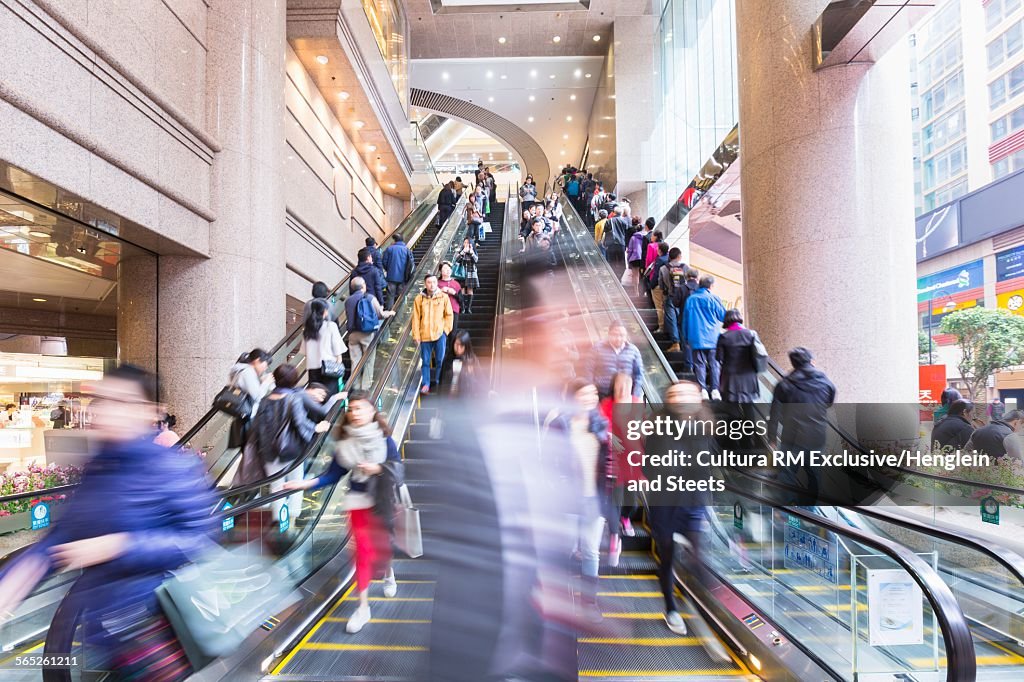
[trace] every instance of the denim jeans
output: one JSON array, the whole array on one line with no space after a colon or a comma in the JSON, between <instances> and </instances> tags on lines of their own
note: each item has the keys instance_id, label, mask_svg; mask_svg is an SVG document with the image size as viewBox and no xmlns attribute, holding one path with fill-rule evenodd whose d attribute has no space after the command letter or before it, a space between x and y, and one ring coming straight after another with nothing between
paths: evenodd
<instances>
[{"instance_id":1,"label":"denim jeans","mask_svg":"<svg viewBox=\"0 0 1024 682\"><path fill-rule=\"evenodd\" d=\"M693 364L697 382L701 388L710 392L718 389L720 369L715 349L693 349Z\"/></svg>"},{"instance_id":2,"label":"denim jeans","mask_svg":"<svg viewBox=\"0 0 1024 682\"><path fill-rule=\"evenodd\" d=\"M665 330L671 342L682 345L685 339L683 311L681 310L669 300L665 300L664 305L664 310Z\"/></svg>"},{"instance_id":3,"label":"denim jeans","mask_svg":"<svg viewBox=\"0 0 1024 682\"><path fill-rule=\"evenodd\" d=\"M432 382L431 376L433 376L433 382L440 382L441 370L445 355L447 339L446 334L442 333L440 337L433 341L422 341L420 345L420 349L422 361L422 380L421 385L429 387ZM433 375L431 374L431 359L433 356L435 364Z\"/></svg>"},{"instance_id":4,"label":"denim jeans","mask_svg":"<svg viewBox=\"0 0 1024 682\"><path fill-rule=\"evenodd\" d=\"M601 505L598 497L589 497L582 500L582 507L578 522L579 544L582 561L582 576L596 578L599 574L600 546L604 529L605 520L601 512Z\"/></svg>"}]
</instances>

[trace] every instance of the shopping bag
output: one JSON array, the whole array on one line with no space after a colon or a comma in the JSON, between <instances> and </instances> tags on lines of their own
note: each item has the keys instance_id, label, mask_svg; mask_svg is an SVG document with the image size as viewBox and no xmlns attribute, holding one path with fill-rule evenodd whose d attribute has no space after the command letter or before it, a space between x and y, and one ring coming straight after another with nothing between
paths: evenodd
<instances>
[{"instance_id":1,"label":"shopping bag","mask_svg":"<svg viewBox=\"0 0 1024 682\"><path fill-rule=\"evenodd\" d=\"M244 547L229 551L214 544L210 554L199 562L185 566L175 571L156 590L159 603L194 668L198 670L214 659L231 653L268 618L284 610L299 600L288 571Z\"/></svg>"},{"instance_id":2,"label":"shopping bag","mask_svg":"<svg viewBox=\"0 0 1024 682\"><path fill-rule=\"evenodd\" d=\"M423 555L422 535L421 531L419 510L412 504L407 485L403 484L398 487L399 497L394 521L395 533L395 543L409 558L417 558Z\"/></svg>"},{"instance_id":3,"label":"shopping bag","mask_svg":"<svg viewBox=\"0 0 1024 682\"><path fill-rule=\"evenodd\" d=\"M627 266L620 278L620 283L624 286L632 286L632 278L631 269Z\"/></svg>"},{"instance_id":4,"label":"shopping bag","mask_svg":"<svg viewBox=\"0 0 1024 682\"><path fill-rule=\"evenodd\" d=\"M488 233L493 231L490 222L483 222L482 224L481 231L484 233Z\"/></svg>"},{"instance_id":5,"label":"shopping bag","mask_svg":"<svg viewBox=\"0 0 1024 682\"><path fill-rule=\"evenodd\" d=\"M461 263L456 263L452 269L452 277L457 280L465 280L467 274L465 266Z\"/></svg>"}]
</instances>

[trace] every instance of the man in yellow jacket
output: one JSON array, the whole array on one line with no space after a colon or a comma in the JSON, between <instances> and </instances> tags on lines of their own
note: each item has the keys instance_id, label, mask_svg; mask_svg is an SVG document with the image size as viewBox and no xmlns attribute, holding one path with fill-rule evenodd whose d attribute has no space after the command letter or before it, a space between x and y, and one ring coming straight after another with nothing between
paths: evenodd
<instances>
[{"instance_id":1,"label":"man in yellow jacket","mask_svg":"<svg viewBox=\"0 0 1024 682\"><path fill-rule=\"evenodd\" d=\"M437 276L430 273L424 280L424 290L415 297L412 318L412 332L414 340L419 343L422 360L422 371L421 394L429 394L431 386L431 358L435 362L433 384L438 384L445 354L447 335L452 332L454 315L449 296L439 290Z\"/></svg>"}]
</instances>

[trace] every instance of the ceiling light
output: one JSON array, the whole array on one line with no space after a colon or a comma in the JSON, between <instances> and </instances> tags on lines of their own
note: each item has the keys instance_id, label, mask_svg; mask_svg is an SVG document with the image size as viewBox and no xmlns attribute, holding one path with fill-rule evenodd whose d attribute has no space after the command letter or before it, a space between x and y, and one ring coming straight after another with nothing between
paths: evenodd
<instances>
[{"instance_id":1,"label":"ceiling light","mask_svg":"<svg viewBox=\"0 0 1024 682\"><path fill-rule=\"evenodd\" d=\"M587 78L591 78L592 76L592 74L590 73L586 73L585 76Z\"/></svg>"},{"instance_id":2,"label":"ceiling light","mask_svg":"<svg viewBox=\"0 0 1024 682\"><path fill-rule=\"evenodd\" d=\"M493 78L494 74L493 75L493 71L488 70L486 73L486 77L489 78Z\"/></svg>"},{"instance_id":3,"label":"ceiling light","mask_svg":"<svg viewBox=\"0 0 1024 682\"><path fill-rule=\"evenodd\" d=\"M578 97L574 94L570 95L570 101L575 101L577 98Z\"/></svg>"},{"instance_id":4,"label":"ceiling light","mask_svg":"<svg viewBox=\"0 0 1024 682\"><path fill-rule=\"evenodd\" d=\"M397 188L397 184L395 183L389 183L388 187L393 190Z\"/></svg>"},{"instance_id":5,"label":"ceiling light","mask_svg":"<svg viewBox=\"0 0 1024 682\"><path fill-rule=\"evenodd\" d=\"M556 75L554 74L550 74L549 77L551 79L555 79Z\"/></svg>"},{"instance_id":6,"label":"ceiling light","mask_svg":"<svg viewBox=\"0 0 1024 682\"><path fill-rule=\"evenodd\" d=\"M574 76L577 78L579 78L582 74L582 70L580 69L576 69L574 72Z\"/></svg>"},{"instance_id":7,"label":"ceiling light","mask_svg":"<svg viewBox=\"0 0 1024 682\"><path fill-rule=\"evenodd\" d=\"M449 78L450 77L448 72L444 72L441 74L443 80L448 80Z\"/></svg>"},{"instance_id":8,"label":"ceiling light","mask_svg":"<svg viewBox=\"0 0 1024 682\"><path fill-rule=\"evenodd\" d=\"M572 116L566 116L566 120L567 122L571 122L572 120Z\"/></svg>"},{"instance_id":9,"label":"ceiling light","mask_svg":"<svg viewBox=\"0 0 1024 682\"><path fill-rule=\"evenodd\" d=\"M563 148L560 152L560 155L564 156L566 153L564 149Z\"/></svg>"},{"instance_id":10,"label":"ceiling light","mask_svg":"<svg viewBox=\"0 0 1024 682\"><path fill-rule=\"evenodd\" d=\"M534 122L534 118L535 117L532 116L528 117L528 122Z\"/></svg>"},{"instance_id":11,"label":"ceiling light","mask_svg":"<svg viewBox=\"0 0 1024 682\"><path fill-rule=\"evenodd\" d=\"M507 79L507 75L505 74L501 74L500 77L500 79L504 80Z\"/></svg>"},{"instance_id":12,"label":"ceiling light","mask_svg":"<svg viewBox=\"0 0 1024 682\"><path fill-rule=\"evenodd\" d=\"M488 97L488 101L491 103L495 102L494 101L494 97L493 96L489 96L491 97Z\"/></svg>"},{"instance_id":13,"label":"ceiling light","mask_svg":"<svg viewBox=\"0 0 1024 682\"><path fill-rule=\"evenodd\" d=\"M362 129L365 125L365 124L366 123L361 120L356 120L353 122L353 126L358 129Z\"/></svg>"},{"instance_id":14,"label":"ceiling light","mask_svg":"<svg viewBox=\"0 0 1024 682\"><path fill-rule=\"evenodd\" d=\"M504 36L500 36L498 39L499 44L505 44L507 41L506 37Z\"/></svg>"},{"instance_id":15,"label":"ceiling light","mask_svg":"<svg viewBox=\"0 0 1024 682\"><path fill-rule=\"evenodd\" d=\"M384 165L377 166L381 172L386 172L388 169L389 168L385 165Z\"/></svg>"},{"instance_id":16,"label":"ceiling light","mask_svg":"<svg viewBox=\"0 0 1024 682\"><path fill-rule=\"evenodd\" d=\"M537 98L533 95L530 95L529 97L529 101L533 102Z\"/></svg>"},{"instance_id":17,"label":"ceiling light","mask_svg":"<svg viewBox=\"0 0 1024 682\"><path fill-rule=\"evenodd\" d=\"M338 94L338 98L343 101L347 101L350 97L350 93L346 91L340 91Z\"/></svg>"},{"instance_id":18,"label":"ceiling light","mask_svg":"<svg viewBox=\"0 0 1024 682\"><path fill-rule=\"evenodd\" d=\"M45 298L33 298L32 300L36 302L47 302L47 299Z\"/></svg>"},{"instance_id":19,"label":"ceiling light","mask_svg":"<svg viewBox=\"0 0 1024 682\"><path fill-rule=\"evenodd\" d=\"M369 144L371 145L367 145L366 150L369 152L373 152L377 150L377 148L375 145Z\"/></svg>"},{"instance_id":20,"label":"ceiling light","mask_svg":"<svg viewBox=\"0 0 1024 682\"><path fill-rule=\"evenodd\" d=\"M537 72L536 69L534 69L530 71L530 75L531 77L535 77L537 76Z\"/></svg>"},{"instance_id":21,"label":"ceiling light","mask_svg":"<svg viewBox=\"0 0 1024 682\"><path fill-rule=\"evenodd\" d=\"M27 233L31 236L39 238L47 238L51 235L48 233L36 230L31 230Z\"/></svg>"},{"instance_id":22,"label":"ceiling light","mask_svg":"<svg viewBox=\"0 0 1024 682\"><path fill-rule=\"evenodd\" d=\"M561 37L557 35L552 38L553 43L560 43L561 39Z\"/></svg>"},{"instance_id":23,"label":"ceiling light","mask_svg":"<svg viewBox=\"0 0 1024 682\"><path fill-rule=\"evenodd\" d=\"M569 138L569 134L564 134L563 137L563 139L568 140Z\"/></svg>"},{"instance_id":24,"label":"ceiling light","mask_svg":"<svg viewBox=\"0 0 1024 682\"><path fill-rule=\"evenodd\" d=\"M599 34L595 34L593 37L593 41L595 42L599 42L601 40L601 36Z\"/></svg>"},{"instance_id":25,"label":"ceiling light","mask_svg":"<svg viewBox=\"0 0 1024 682\"><path fill-rule=\"evenodd\" d=\"M329 58L325 55L317 55L315 58L318 63L322 65L324 65L328 64L329 60Z\"/></svg>"}]
</instances>

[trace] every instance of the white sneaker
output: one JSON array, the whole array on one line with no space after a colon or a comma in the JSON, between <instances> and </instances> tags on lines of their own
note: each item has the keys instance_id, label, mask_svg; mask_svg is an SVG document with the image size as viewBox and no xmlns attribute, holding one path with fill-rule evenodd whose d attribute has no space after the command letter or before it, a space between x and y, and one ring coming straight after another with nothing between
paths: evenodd
<instances>
[{"instance_id":1,"label":"white sneaker","mask_svg":"<svg viewBox=\"0 0 1024 682\"><path fill-rule=\"evenodd\" d=\"M721 395L719 389L715 389L711 391L711 399L717 401L721 400Z\"/></svg>"},{"instance_id":2,"label":"white sneaker","mask_svg":"<svg viewBox=\"0 0 1024 682\"><path fill-rule=\"evenodd\" d=\"M628 537L635 537L635 531L632 525L631 520L627 517L621 517L621 523L624 535Z\"/></svg>"},{"instance_id":3,"label":"white sneaker","mask_svg":"<svg viewBox=\"0 0 1024 682\"><path fill-rule=\"evenodd\" d=\"M701 393L704 400L709 400L709 394L707 390L702 388Z\"/></svg>"},{"instance_id":4,"label":"white sneaker","mask_svg":"<svg viewBox=\"0 0 1024 682\"><path fill-rule=\"evenodd\" d=\"M621 538L616 534L611 534L609 541L608 566L612 567L618 567L621 553Z\"/></svg>"},{"instance_id":5,"label":"white sneaker","mask_svg":"<svg viewBox=\"0 0 1024 682\"><path fill-rule=\"evenodd\" d=\"M358 633L369 621L371 617L370 607L363 607L359 606L355 611L346 624L346 632L350 634Z\"/></svg>"},{"instance_id":6,"label":"white sneaker","mask_svg":"<svg viewBox=\"0 0 1024 682\"><path fill-rule=\"evenodd\" d=\"M383 578L383 593L385 597L392 598L396 596L397 592L397 581L393 569Z\"/></svg>"},{"instance_id":7,"label":"white sneaker","mask_svg":"<svg viewBox=\"0 0 1024 682\"><path fill-rule=\"evenodd\" d=\"M676 611L670 611L665 614L665 620L669 629L674 633L681 636L685 636L688 632L685 623L680 614Z\"/></svg>"}]
</instances>

